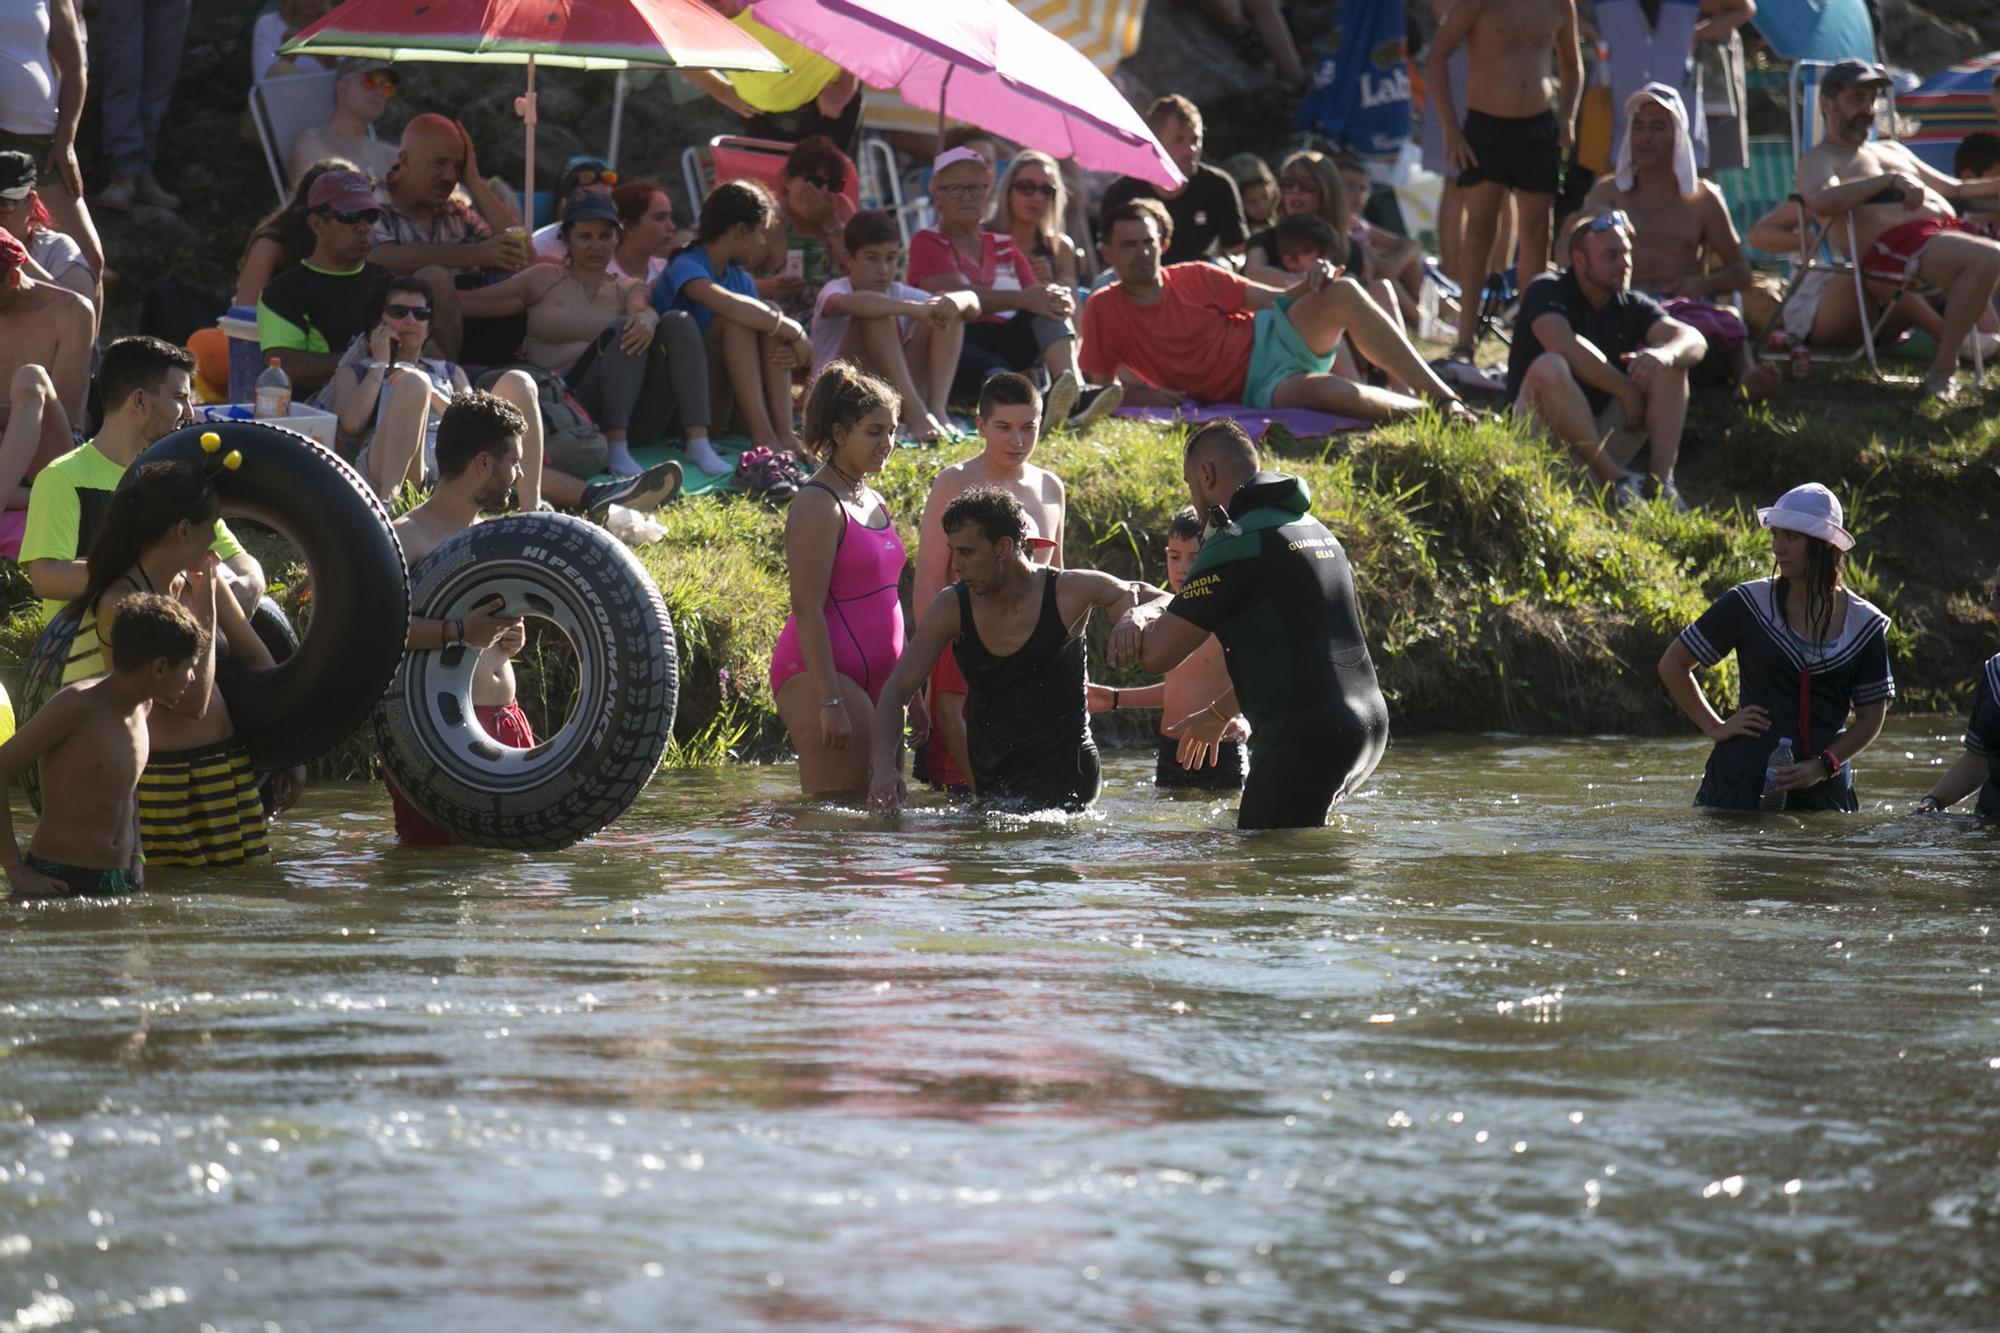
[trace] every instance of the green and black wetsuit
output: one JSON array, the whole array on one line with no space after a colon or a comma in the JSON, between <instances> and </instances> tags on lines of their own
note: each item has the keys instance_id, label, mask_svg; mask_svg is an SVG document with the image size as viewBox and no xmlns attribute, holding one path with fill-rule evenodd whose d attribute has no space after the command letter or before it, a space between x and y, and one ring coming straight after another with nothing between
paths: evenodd
<instances>
[{"instance_id":1,"label":"green and black wetsuit","mask_svg":"<svg viewBox=\"0 0 2000 1333\"><path fill-rule=\"evenodd\" d=\"M1206 538L1188 578L1167 611L1217 635L1243 713L1251 723L1250 768L1239 811L1239 828L1313 827L1323 824L1334 801L1353 790L1372 772L1386 747L1389 718L1362 633L1349 562L1337 539L1310 514L1310 496L1302 481L1281 473L1258 472L1236 492L1228 506L1232 521Z\"/></svg>"}]
</instances>

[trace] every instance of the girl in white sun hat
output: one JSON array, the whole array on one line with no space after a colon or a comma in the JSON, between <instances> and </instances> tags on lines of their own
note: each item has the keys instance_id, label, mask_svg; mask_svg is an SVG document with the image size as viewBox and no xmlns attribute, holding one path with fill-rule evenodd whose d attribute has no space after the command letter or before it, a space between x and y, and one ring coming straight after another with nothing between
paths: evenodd
<instances>
[{"instance_id":1,"label":"girl in white sun hat","mask_svg":"<svg viewBox=\"0 0 2000 1333\"><path fill-rule=\"evenodd\" d=\"M1887 615L1843 586L1845 555L1854 545L1837 498L1825 487L1811 482L1786 492L1773 506L1757 510L1759 522L1771 532L1776 575L1731 588L1669 645L1658 666L1659 674L1675 704L1715 743L1695 803L1706 808L1755 811L1764 787L1767 761L1781 739L1790 739L1795 760L1774 775L1789 810L1856 810L1850 763L1880 732L1894 688L1886 647ZM1694 675L1695 665L1714 666L1732 651L1738 655L1741 706L1725 720L1715 713Z\"/></svg>"}]
</instances>

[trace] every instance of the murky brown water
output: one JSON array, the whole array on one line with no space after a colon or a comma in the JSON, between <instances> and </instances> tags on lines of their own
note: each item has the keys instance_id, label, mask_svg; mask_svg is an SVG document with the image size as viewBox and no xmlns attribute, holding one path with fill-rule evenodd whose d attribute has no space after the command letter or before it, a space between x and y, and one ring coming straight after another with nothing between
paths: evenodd
<instances>
[{"instance_id":1,"label":"murky brown water","mask_svg":"<svg viewBox=\"0 0 2000 1333\"><path fill-rule=\"evenodd\" d=\"M1221 806L1153 796L1149 760L1113 755L1100 818L1003 826L921 809L893 833L854 814L797 806L789 768L666 775L614 833L561 856L396 851L379 788L321 788L279 838L276 864L121 906L0 907L0 1328L568 1329L1657 1328L1993 1327L2000 1279L2000 980L1993 976L2000 831L1900 814L1956 749L1955 725L1897 723L1861 767L1866 812L1853 818L1718 820L1688 809L1704 750L1690 741L1398 740L1371 788L1327 831L1239 838Z\"/></svg>"}]
</instances>

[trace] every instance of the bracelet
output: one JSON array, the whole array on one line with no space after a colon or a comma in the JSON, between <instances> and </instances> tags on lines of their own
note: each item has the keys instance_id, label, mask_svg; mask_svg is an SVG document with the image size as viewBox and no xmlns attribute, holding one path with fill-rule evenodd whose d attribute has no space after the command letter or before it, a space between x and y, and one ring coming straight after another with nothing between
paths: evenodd
<instances>
[{"instance_id":1,"label":"bracelet","mask_svg":"<svg viewBox=\"0 0 2000 1333\"><path fill-rule=\"evenodd\" d=\"M785 321L785 317L782 311L774 309L774 325L771 331L771 336L776 336L780 334Z\"/></svg>"},{"instance_id":2,"label":"bracelet","mask_svg":"<svg viewBox=\"0 0 2000 1333\"><path fill-rule=\"evenodd\" d=\"M1119 700L1119 691L1114 688L1110 690L1111 701L1110 708L1113 712L1120 708Z\"/></svg>"},{"instance_id":3,"label":"bracelet","mask_svg":"<svg viewBox=\"0 0 2000 1333\"><path fill-rule=\"evenodd\" d=\"M1917 802L1917 812L1934 813L1944 808L1935 796L1927 794Z\"/></svg>"},{"instance_id":4,"label":"bracelet","mask_svg":"<svg viewBox=\"0 0 2000 1333\"><path fill-rule=\"evenodd\" d=\"M465 625L463 620L455 619L445 621L445 646L451 646L464 642L465 638Z\"/></svg>"},{"instance_id":5,"label":"bracelet","mask_svg":"<svg viewBox=\"0 0 2000 1333\"><path fill-rule=\"evenodd\" d=\"M1216 706L1216 702L1212 699L1207 706L1206 710L1219 720L1226 723L1230 720L1229 716L1221 712Z\"/></svg>"},{"instance_id":6,"label":"bracelet","mask_svg":"<svg viewBox=\"0 0 2000 1333\"><path fill-rule=\"evenodd\" d=\"M1844 765L1837 755L1830 750L1823 750L1821 756L1828 768L1828 780L1838 777Z\"/></svg>"},{"instance_id":7,"label":"bracelet","mask_svg":"<svg viewBox=\"0 0 2000 1333\"><path fill-rule=\"evenodd\" d=\"M834 708L843 706L844 701L841 696L836 695L830 698L822 700L820 706L822 708Z\"/></svg>"}]
</instances>

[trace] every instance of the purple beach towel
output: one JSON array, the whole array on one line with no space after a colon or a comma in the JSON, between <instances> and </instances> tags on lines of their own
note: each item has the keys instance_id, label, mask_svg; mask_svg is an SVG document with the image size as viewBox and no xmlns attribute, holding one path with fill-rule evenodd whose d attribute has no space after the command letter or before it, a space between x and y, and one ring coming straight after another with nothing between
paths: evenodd
<instances>
[{"instance_id":1,"label":"purple beach towel","mask_svg":"<svg viewBox=\"0 0 2000 1333\"><path fill-rule=\"evenodd\" d=\"M1272 424L1282 425L1295 437L1301 439L1325 436L1369 426L1369 422L1335 414L1305 409L1258 409L1242 404L1228 403L1203 405L1185 399L1179 407L1120 406L1113 415L1134 419L1167 423L1179 420L1191 423L1202 423L1223 418L1235 419L1256 440L1260 441Z\"/></svg>"}]
</instances>

